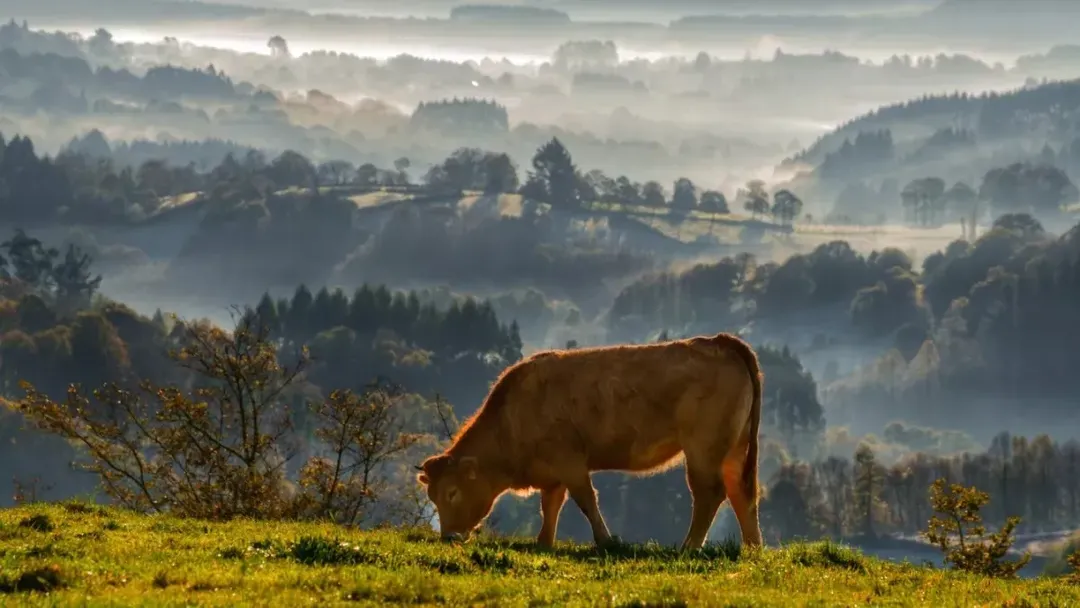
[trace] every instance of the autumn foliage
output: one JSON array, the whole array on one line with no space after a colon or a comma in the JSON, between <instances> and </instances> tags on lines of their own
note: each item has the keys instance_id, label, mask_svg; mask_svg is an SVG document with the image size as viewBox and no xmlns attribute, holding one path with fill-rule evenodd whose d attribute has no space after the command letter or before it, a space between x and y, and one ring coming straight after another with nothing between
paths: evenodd
<instances>
[{"instance_id":1,"label":"autumn foliage","mask_svg":"<svg viewBox=\"0 0 1080 608\"><path fill-rule=\"evenodd\" d=\"M120 504L141 511L167 511L186 516L212 519L251 518L330 518L354 524L363 518L388 486L386 476L392 474L391 460L426 439L424 434L405 432L405 395L376 385L360 396L350 391L335 391L325 399L308 397L313 389L302 380L309 358L305 348L283 364L276 345L255 317L243 316L232 333L204 322L178 326L181 346L168 354L186 372L184 385L159 386L144 380L130 387L110 382L88 394L78 385L70 385L64 399L57 402L24 380L25 397L14 404L34 425L81 445L86 459L79 465L99 476L105 493ZM301 451L309 455L297 476L290 466ZM298 429L297 420L304 420L313 438Z\"/></svg>"}]
</instances>

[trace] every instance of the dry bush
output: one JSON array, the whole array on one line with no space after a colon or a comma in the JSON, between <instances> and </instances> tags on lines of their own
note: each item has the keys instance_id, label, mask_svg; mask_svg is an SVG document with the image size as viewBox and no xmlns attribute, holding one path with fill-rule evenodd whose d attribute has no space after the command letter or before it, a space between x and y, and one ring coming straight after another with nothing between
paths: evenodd
<instances>
[{"instance_id":1,"label":"dry bush","mask_svg":"<svg viewBox=\"0 0 1080 608\"><path fill-rule=\"evenodd\" d=\"M314 439L306 447L313 456L301 467L295 484L286 467L298 452L301 440L292 423L297 412L303 410L302 373L310 358L303 349L290 365L283 364L265 326L254 315L243 315L232 333L208 324L182 324L172 333L184 345L169 356L190 373L190 388L159 386L145 380L132 389L109 383L87 395L72 385L63 401L56 401L23 381L26 396L13 405L34 425L78 444L85 457L82 467L98 475L107 494L119 504L141 511L168 511L183 516L213 519L240 517L327 519L350 525L370 524L377 521L416 525L430 521L431 504L413 477L412 465L439 443L436 436L451 433L455 424L449 405L438 399L432 404L392 386L373 384L362 393L334 390L327 398L306 404L315 424Z\"/></svg>"},{"instance_id":2,"label":"dry bush","mask_svg":"<svg viewBox=\"0 0 1080 608\"><path fill-rule=\"evenodd\" d=\"M300 475L301 496L298 506L302 516L331 519L339 523L357 525L371 522L378 514L383 519L416 523L423 520L424 504L397 487L395 481L404 477L404 457L414 452L415 448L430 442L430 435L408 431L407 398L397 387L373 385L359 396L351 391L333 391L327 400L312 406L318 421L314 434L321 443L320 455L313 456L304 466ZM373 513L376 502L380 503L380 514Z\"/></svg>"},{"instance_id":3,"label":"dry bush","mask_svg":"<svg viewBox=\"0 0 1080 608\"><path fill-rule=\"evenodd\" d=\"M169 353L172 359L194 374L194 388L185 391L175 386L161 387L144 380L134 390L110 382L86 396L77 386L71 385L64 400L55 401L26 382L20 383L27 394L15 406L38 427L82 445L89 460L81 465L99 476L108 495L123 505L139 510L159 511L168 510L187 516L221 519L236 517L280 517L290 509L284 466L292 456L295 437L285 392L297 379L308 357L303 352L294 366L282 366L264 328L245 316L231 333L207 324L185 325L182 347Z\"/></svg>"},{"instance_id":4,"label":"dry bush","mask_svg":"<svg viewBox=\"0 0 1080 608\"><path fill-rule=\"evenodd\" d=\"M1020 517L1010 517L998 532L988 535L979 510L989 502L988 494L973 487L967 488L955 483L946 488L945 479L937 479L930 488L932 506L940 515L931 517L928 529L924 534L928 541L938 546L944 554L945 562L951 564L957 569L990 576L1011 578L1031 560L1031 553L1026 553L1015 561L1004 560L1014 541L1012 537L1013 531L1020 521Z\"/></svg>"}]
</instances>

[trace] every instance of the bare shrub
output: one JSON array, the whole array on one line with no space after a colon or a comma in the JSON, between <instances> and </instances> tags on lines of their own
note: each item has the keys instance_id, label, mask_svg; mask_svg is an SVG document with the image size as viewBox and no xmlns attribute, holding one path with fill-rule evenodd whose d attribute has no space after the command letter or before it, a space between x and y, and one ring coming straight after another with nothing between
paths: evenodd
<instances>
[{"instance_id":1,"label":"bare shrub","mask_svg":"<svg viewBox=\"0 0 1080 608\"><path fill-rule=\"evenodd\" d=\"M302 516L331 519L339 523L355 525L371 523L373 519L404 520L408 523L420 523L425 505L411 497L395 482L403 478L404 458L418 447L431 442L430 434L409 431L410 405L418 405L397 387L372 385L360 395L350 391L332 391L327 400L311 405L318 422L314 434L320 443L318 453L305 464L300 475ZM375 512L376 501L380 503L379 512Z\"/></svg>"},{"instance_id":2,"label":"bare shrub","mask_svg":"<svg viewBox=\"0 0 1080 608\"><path fill-rule=\"evenodd\" d=\"M26 396L13 405L36 426L79 444L86 459L80 466L98 475L108 496L122 505L140 511L169 511L182 516L224 520L236 517L327 519L350 526L383 523L418 525L431 520L431 505L412 475L412 465L422 459L422 452L439 448L439 434L449 439L457 423L448 404L437 398L430 403L395 386L375 383L359 394L346 390L332 391L326 399L307 400L307 411L315 420L314 440L304 447L312 455L300 469L296 484L288 476L287 465L302 447L292 417L304 409L301 395L302 372L310 359L303 349L290 365L283 364L266 328L252 315L243 315L232 333L205 323L180 324L174 334L184 346L168 354L188 373L188 389L143 381L131 390L111 382L87 395L77 386L70 386L65 399L58 402L22 381Z\"/></svg>"},{"instance_id":3,"label":"bare shrub","mask_svg":"<svg viewBox=\"0 0 1080 608\"><path fill-rule=\"evenodd\" d=\"M296 382L308 358L305 350L291 367L282 364L265 328L246 315L231 333L205 323L183 325L182 347L168 353L173 360L192 373L193 387L187 391L175 386L159 387L145 380L132 390L110 382L86 396L78 386L70 386L64 401L55 401L25 381L21 383L26 395L15 405L34 425L82 445L88 458L81 466L99 476L108 495L122 505L141 511L171 511L181 515L215 519L238 517L282 517L291 509L284 466L292 456L295 437L285 392Z\"/></svg>"}]
</instances>

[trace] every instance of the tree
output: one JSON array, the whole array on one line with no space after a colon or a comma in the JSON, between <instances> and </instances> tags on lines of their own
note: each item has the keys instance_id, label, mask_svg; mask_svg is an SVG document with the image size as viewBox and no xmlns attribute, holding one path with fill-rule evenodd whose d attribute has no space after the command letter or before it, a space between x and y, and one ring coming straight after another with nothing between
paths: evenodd
<instances>
[{"instance_id":1,"label":"tree","mask_svg":"<svg viewBox=\"0 0 1080 608\"><path fill-rule=\"evenodd\" d=\"M590 72L606 70L618 65L618 51L614 42L597 40L577 41L571 41L563 42L552 55L552 65L560 71L569 73L581 71Z\"/></svg>"},{"instance_id":2,"label":"tree","mask_svg":"<svg viewBox=\"0 0 1080 608\"><path fill-rule=\"evenodd\" d=\"M745 196L744 209L751 213L752 219L756 219L760 216L767 214L770 209L769 196L765 189L765 183L760 180L751 180L747 185L745 192Z\"/></svg>"},{"instance_id":3,"label":"tree","mask_svg":"<svg viewBox=\"0 0 1080 608\"><path fill-rule=\"evenodd\" d=\"M821 492L816 483L813 469L807 463L792 463L782 465L761 504L763 527L775 530L778 540L801 539L810 539L818 536L822 509L820 501Z\"/></svg>"},{"instance_id":4,"label":"tree","mask_svg":"<svg viewBox=\"0 0 1080 608\"><path fill-rule=\"evenodd\" d=\"M985 174L979 190L979 197L984 200L988 200L996 213L1020 212L1056 214L1060 212L1062 205L1077 198L1078 190L1064 171L1052 165L1024 163L1015 163L1006 167L992 169Z\"/></svg>"},{"instance_id":5,"label":"tree","mask_svg":"<svg viewBox=\"0 0 1080 608\"><path fill-rule=\"evenodd\" d=\"M69 243L63 261L56 265L51 271L52 283L55 287L57 301L64 310L75 310L89 306L95 291L99 288L102 281L102 275L93 276L90 270L91 258L74 245Z\"/></svg>"},{"instance_id":6,"label":"tree","mask_svg":"<svg viewBox=\"0 0 1080 608\"><path fill-rule=\"evenodd\" d=\"M832 456L817 464L817 470L824 496L826 518L829 525L829 531L833 537L840 538L846 528L853 509L852 488L852 468L849 460Z\"/></svg>"},{"instance_id":7,"label":"tree","mask_svg":"<svg viewBox=\"0 0 1080 608\"><path fill-rule=\"evenodd\" d=\"M519 186L516 167L508 155L486 152L473 148L459 148L440 164L433 166L423 178L429 187L438 188L449 188L460 191L469 190L480 190L491 194L516 191Z\"/></svg>"},{"instance_id":8,"label":"tree","mask_svg":"<svg viewBox=\"0 0 1080 608\"><path fill-rule=\"evenodd\" d=\"M971 208L978 203L978 193L970 186L962 181L958 181L951 187L945 195L946 200L955 205L956 209L963 212L970 212Z\"/></svg>"},{"instance_id":9,"label":"tree","mask_svg":"<svg viewBox=\"0 0 1080 608\"><path fill-rule=\"evenodd\" d=\"M639 205L644 204L644 200L641 184L633 182L625 176L620 176L615 181L615 196L619 202L628 205Z\"/></svg>"},{"instance_id":10,"label":"tree","mask_svg":"<svg viewBox=\"0 0 1080 608\"><path fill-rule=\"evenodd\" d=\"M530 175L530 181L534 175L538 183L544 186L545 200L554 206L561 207L576 207L580 205L579 182L580 177L569 153L563 145L556 137L540 147L532 159L533 171Z\"/></svg>"},{"instance_id":11,"label":"tree","mask_svg":"<svg viewBox=\"0 0 1080 608\"><path fill-rule=\"evenodd\" d=\"M406 170L412 165L409 159L405 157L402 157L395 160L393 164L396 173L394 181L398 185L409 185L410 178Z\"/></svg>"},{"instance_id":12,"label":"tree","mask_svg":"<svg viewBox=\"0 0 1080 608\"><path fill-rule=\"evenodd\" d=\"M780 220L783 225L789 225L801 214L803 206L803 201L787 189L783 189L773 194L773 205L771 209L772 215Z\"/></svg>"},{"instance_id":13,"label":"tree","mask_svg":"<svg viewBox=\"0 0 1080 608\"><path fill-rule=\"evenodd\" d=\"M673 190L673 194L671 203L673 208L681 211L690 211L697 207L698 203L697 189L691 180L684 178L680 178L674 182Z\"/></svg>"},{"instance_id":14,"label":"tree","mask_svg":"<svg viewBox=\"0 0 1080 608\"><path fill-rule=\"evenodd\" d=\"M1025 241L1038 240L1045 236L1045 230L1042 224L1028 213L1005 213L993 221L992 228L1012 232L1024 239Z\"/></svg>"},{"instance_id":15,"label":"tree","mask_svg":"<svg viewBox=\"0 0 1080 608\"><path fill-rule=\"evenodd\" d=\"M855 453L854 476L855 487L854 488L855 508L858 515L862 520L862 533L871 538L876 536L874 525L874 513L879 508L885 473L883 467L877 462L875 454L870 446L861 442Z\"/></svg>"},{"instance_id":16,"label":"tree","mask_svg":"<svg viewBox=\"0 0 1080 608\"><path fill-rule=\"evenodd\" d=\"M324 184L337 185L345 184L351 176L355 174L356 170L352 163L342 160L336 160L323 163L318 166L317 173L319 177L319 181Z\"/></svg>"},{"instance_id":17,"label":"tree","mask_svg":"<svg viewBox=\"0 0 1080 608\"><path fill-rule=\"evenodd\" d=\"M291 55L286 41L281 35L275 35L270 37L267 43L267 47L270 49L272 57L289 58Z\"/></svg>"},{"instance_id":18,"label":"tree","mask_svg":"<svg viewBox=\"0 0 1080 608\"><path fill-rule=\"evenodd\" d=\"M365 187L371 187L377 184L378 169L374 164L366 163L357 167L354 179L356 184Z\"/></svg>"},{"instance_id":19,"label":"tree","mask_svg":"<svg viewBox=\"0 0 1080 608\"><path fill-rule=\"evenodd\" d=\"M266 174L278 188L295 187L308 187L315 184L317 175L315 168L307 158L293 150L287 150L273 160L266 170Z\"/></svg>"},{"instance_id":20,"label":"tree","mask_svg":"<svg viewBox=\"0 0 1080 608\"><path fill-rule=\"evenodd\" d=\"M1080 550L1075 550L1066 557L1066 563L1070 566L1072 570L1069 576L1075 582L1080 583Z\"/></svg>"},{"instance_id":21,"label":"tree","mask_svg":"<svg viewBox=\"0 0 1080 608\"><path fill-rule=\"evenodd\" d=\"M173 174L164 161L153 159L142 163L136 173L136 180L139 184L139 188L153 193L156 198L174 194Z\"/></svg>"},{"instance_id":22,"label":"tree","mask_svg":"<svg viewBox=\"0 0 1080 608\"><path fill-rule=\"evenodd\" d=\"M945 183L941 178L929 177L914 180L908 183L901 192L901 200L904 207L907 221L924 226L928 226L932 224L944 208L945 196Z\"/></svg>"},{"instance_id":23,"label":"tree","mask_svg":"<svg viewBox=\"0 0 1080 608\"><path fill-rule=\"evenodd\" d=\"M425 439L425 435L406 432L406 420L402 405L403 395L397 387L372 385L360 396L348 390L331 392L328 398L312 407L318 421L314 434L324 448L305 464L300 473L300 485L303 491L298 507L306 518L331 519L340 524L357 525L372 517L372 504L391 491L391 478L386 470L396 457L404 454Z\"/></svg>"},{"instance_id":24,"label":"tree","mask_svg":"<svg viewBox=\"0 0 1080 608\"><path fill-rule=\"evenodd\" d=\"M987 535L980 511L989 501L988 494L974 487L965 487L959 484L950 484L947 488L945 479L938 478L930 488L932 506L938 514L931 517L928 528L923 534L927 540L942 549L945 561L958 569L988 576L1012 577L1031 560L1031 554L1027 551L1019 560L1010 562L1003 559L1013 545L1012 533L1020 521L1020 517L1010 516L998 532Z\"/></svg>"},{"instance_id":25,"label":"tree","mask_svg":"<svg viewBox=\"0 0 1080 608\"><path fill-rule=\"evenodd\" d=\"M961 222L964 228L964 238L971 242L975 241L978 220L980 215L980 203L978 193L966 183L958 181L945 193L944 197L947 205L952 207L961 218Z\"/></svg>"},{"instance_id":26,"label":"tree","mask_svg":"<svg viewBox=\"0 0 1080 608\"><path fill-rule=\"evenodd\" d=\"M75 385L70 386L65 400L57 402L24 381L25 395L15 407L38 427L83 445L90 461L83 466L100 477L106 492L121 504L138 510L169 511L188 516L221 519L240 517L280 517L290 509L284 493L285 465L293 455L291 418L285 396L306 364L306 351L291 368L282 365L264 327L251 322L251 317L243 317L232 333L204 324L186 325L184 345L169 354L175 362L201 380L189 394L176 387L161 387L144 380L136 391L107 383L88 397Z\"/></svg>"},{"instance_id":27,"label":"tree","mask_svg":"<svg viewBox=\"0 0 1080 608\"><path fill-rule=\"evenodd\" d=\"M519 186L517 167L510 157L504 153L487 153L484 158L484 173L485 177L483 189L485 193L511 193L516 191Z\"/></svg>"},{"instance_id":28,"label":"tree","mask_svg":"<svg viewBox=\"0 0 1080 608\"><path fill-rule=\"evenodd\" d=\"M725 214L730 213L726 197L720 192L712 190L706 190L701 194L699 208L703 211L711 213Z\"/></svg>"},{"instance_id":29,"label":"tree","mask_svg":"<svg viewBox=\"0 0 1080 608\"><path fill-rule=\"evenodd\" d=\"M603 171L597 169L588 172L584 177L585 181L598 200L605 201L611 201L618 199L618 187L616 181L606 175Z\"/></svg>"},{"instance_id":30,"label":"tree","mask_svg":"<svg viewBox=\"0 0 1080 608\"><path fill-rule=\"evenodd\" d=\"M529 174L526 181L520 188L519 192L534 211L535 209L535 201L546 201L548 197L548 191L547 186L537 175Z\"/></svg>"},{"instance_id":31,"label":"tree","mask_svg":"<svg viewBox=\"0 0 1080 608\"><path fill-rule=\"evenodd\" d=\"M649 181L642 186L642 198L645 205L653 207L663 207L666 203L666 194L661 184L655 181Z\"/></svg>"},{"instance_id":32,"label":"tree","mask_svg":"<svg viewBox=\"0 0 1080 608\"><path fill-rule=\"evenodd\" d=\"M0 249L5 250L7 254L4 266L10 264L14 277L32 287L46 289L51 288L54 261L59 255L58 249L46 248L40 240L29 236L21 228L16 228L12 237L0 244Z\"/></svg>"}]
</instances>

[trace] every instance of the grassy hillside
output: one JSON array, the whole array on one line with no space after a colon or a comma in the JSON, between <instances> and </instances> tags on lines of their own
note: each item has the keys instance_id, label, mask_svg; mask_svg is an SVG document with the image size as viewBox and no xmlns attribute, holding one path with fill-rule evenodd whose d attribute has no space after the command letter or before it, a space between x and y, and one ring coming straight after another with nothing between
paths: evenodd
<instances>
[{"instance_id":1,"label":"grassy hillside","mask_svg":"<svg viewBox=\"0 0 1080 608\"><path fill-rule=\"evenodd\" d=\"M165 517L147 517L75 503L60 505L38 505L0 511L0 605L257 605L318 606L394 603L469 605L604 605L845 606L863 604L902 606L1065 606L1080 603L1080 587L1049 579L1002 581L867 558L851 550L826 543L797 545L740 556L736 544L709 546L703 554L681 558L671 550L654 547L626 547L603 555L589 547L562 545L552 553L536 550L530 541L484 540L456 546L439 542L430 532L408 531L359 532L329 525L255 522L209 523Z\"/></svg>"}]
</instances>

